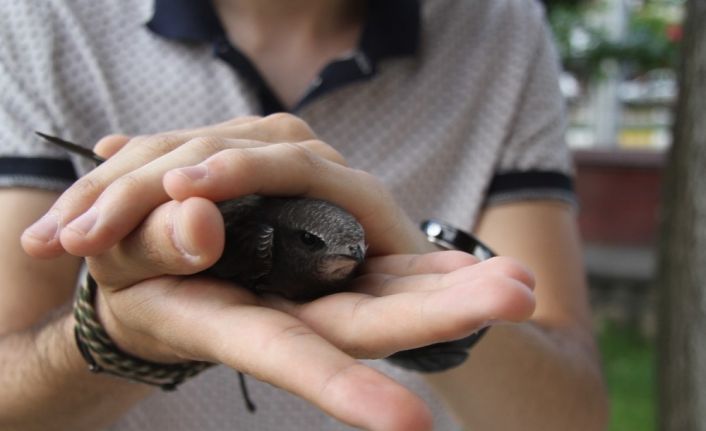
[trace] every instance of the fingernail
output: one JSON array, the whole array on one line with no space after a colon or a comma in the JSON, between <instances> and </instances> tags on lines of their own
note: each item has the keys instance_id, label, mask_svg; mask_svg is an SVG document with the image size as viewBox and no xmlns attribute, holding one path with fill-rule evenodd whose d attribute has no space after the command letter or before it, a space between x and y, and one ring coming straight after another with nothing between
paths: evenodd
<instances>
[{"instance_id":1,"label":"fingernail","mask_svg":"<svg viewBox=\"0 0 706 431\"><path fill-rule=\"evenodd\" d=\"M183 225L182 220L181 205L172 212L172 240L176 248L183 254L188 257L193 258L198 256L199 252L193 243L192 238L187 234L186 229Z\"/></svg>"},{"instance_id":2,"label":"fingernail","mask_svg":"<svg viewBox=\"0 0 706 431\"><path fill-rule=\"evenodd\" d=\"M184 176L193 181L202 179L206 177L208 173L207 166L199 164L201 165L197 165L186 167L180 168L175 171L176 173Z\"/></svg>"},{"instance_id":3,"label":"fingernail","mask_svg":"<svg viewBox=\"0 0 706 431\"><path fill-rule=\"evenodd\" d=\"M77 232L81 234L86 235L93 227L95 225L99 215L98 209L94 206L73 221L66 227Z\"/></svg>"},{"instance_id":4,"label":"fingernail","mask_svg":"<svg viewBox=\"0 0 706 431\"><path fill-rule=\"evenodd\" d=\"M48 242L57 237L59 229L58 216L53 213L46 214L31 226L25 230L25 234L43 242Z\"/></svg>"}]
</instances>

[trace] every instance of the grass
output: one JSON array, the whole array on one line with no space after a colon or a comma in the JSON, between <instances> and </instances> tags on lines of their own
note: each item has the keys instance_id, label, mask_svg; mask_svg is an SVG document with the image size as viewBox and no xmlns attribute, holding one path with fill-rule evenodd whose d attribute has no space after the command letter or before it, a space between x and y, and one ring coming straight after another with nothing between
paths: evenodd
<instances>
[{"instance_id":1,"label":"grass","mask_svg":"<svg viewBox=\"0 0 706 431\"><path fill-rule=\"evenodd\" d=\"M635 328L619 326L614 324L606 324L599 334L599 343L603 358L605 371L611 402L612 416L609 431L652 431L656 429L655 407L656 403L655 368L655 356L654 341L641 336Z\"/></svg>"}]
</instances>

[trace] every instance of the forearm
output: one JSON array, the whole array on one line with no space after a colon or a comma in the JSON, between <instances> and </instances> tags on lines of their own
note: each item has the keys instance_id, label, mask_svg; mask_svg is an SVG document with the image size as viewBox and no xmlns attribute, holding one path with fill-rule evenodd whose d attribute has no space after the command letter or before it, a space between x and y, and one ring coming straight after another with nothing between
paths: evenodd
<instances>
[{"instance_id":1,"label":"forearm","mask_svg":"<svg viewBox=\"0 0 706 431\"><path fill-rule=\"evenodd\" d=\"M486 335L472 350L470 359L460 368L438 375L432 375L428 378L447 400L467 429L500 430L522 429L527 430L603 430L607 422L607 406L599 362L590 335L579 330L559 329L547 329L532 322L515 325L499 325L490 329Z\"/></svg>"},{"instance_id":2,"label":"forearm","mask_svg":"<svg viewBox=\"0 0 706 431\"><path fill-rule=\"evenodd\" d=\"M39 327L24 331L11 333L0 338L0 388L0 430L94 430L113 422L133 404L147 395L152 389L143 385L120 380L112 377L90 373L75 344L73 336L73 318L66 312Z\"/></svg>"},{"instance_id":3,"label":"forearm","mask_svg":"<svg viewBox=\"0 0 706 431\"><path fill-rule=\"evenodd\" d=\"M475 233L499 254L517 258L534 271L536 307L533 317L525 324L494 325L471 351L469 361L460 369L432 378L462 417L468 429L499 430L602 430L607 422L607 400L602 378L599 356L593 336L580 248L574 213L571 207L553 202L529 201L495 206L484 211Z\"/></svg>"}]
</instances>

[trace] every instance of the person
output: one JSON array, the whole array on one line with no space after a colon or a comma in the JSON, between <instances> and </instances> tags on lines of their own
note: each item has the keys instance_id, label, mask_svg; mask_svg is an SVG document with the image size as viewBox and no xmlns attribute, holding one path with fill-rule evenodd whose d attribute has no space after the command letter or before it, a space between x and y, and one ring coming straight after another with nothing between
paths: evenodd
<instances>
[{"instance_id":1,"label":"person","mask_svg":"<svg viewBox=\"0 0 706 431\"><path fill-rule=\"evenodd\" d=\"M562 142L562 104L556 81L556 60L539 5L531 1L383 1L145 0L4 2L0 54L0 148L2 269L0 363L0 429L82 430L365 429L388 430L445 429L603 429L607 419L606 398L592 332L570 181L570 157ZM214 202L250 194L315 197L331 201L352 213L364 227L369 255L349 291L302 303L255 294L225 281L194 275L216 262L223 248L223 223ZM122 350L146 360L165 364L196 360L226 365L208 369L171 392L90 371L75 342L71 299L82 261L99 287L95 307L108 335ZM422 375L381 360L394 352L465 337L492 323L462 366L438 374ZM430 216L471 231L503 257L482 261L460 251L439 251L415 225ZM89 146L108 161L97 167L34 138L37 129ZM245 372L259 411L250 415L240 403L235 370Z\"/></svg>"}]
</instances>

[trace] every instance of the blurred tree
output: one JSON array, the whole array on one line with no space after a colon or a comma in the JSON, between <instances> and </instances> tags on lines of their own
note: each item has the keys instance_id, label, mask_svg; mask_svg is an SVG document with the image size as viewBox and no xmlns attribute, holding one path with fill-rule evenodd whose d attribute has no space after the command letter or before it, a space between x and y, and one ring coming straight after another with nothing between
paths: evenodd
<instances>
[{"instance_id":1,"label":"blurred tree","mask_svg":"<svg viewBox=\"0 0 706 431\"><path fill-rule=\"evenodd\" d=\"M660 325L658 344L659 358L660 416L660 429L666 431L684 430L695 431L706 431L706 174L706 57L706 0L687 0L686 23L684 30L679 74L680 88L673 144L667 169L663 205L663 222L658 285L660 289L659 308Z\"/></svg>"}]
</instances>

